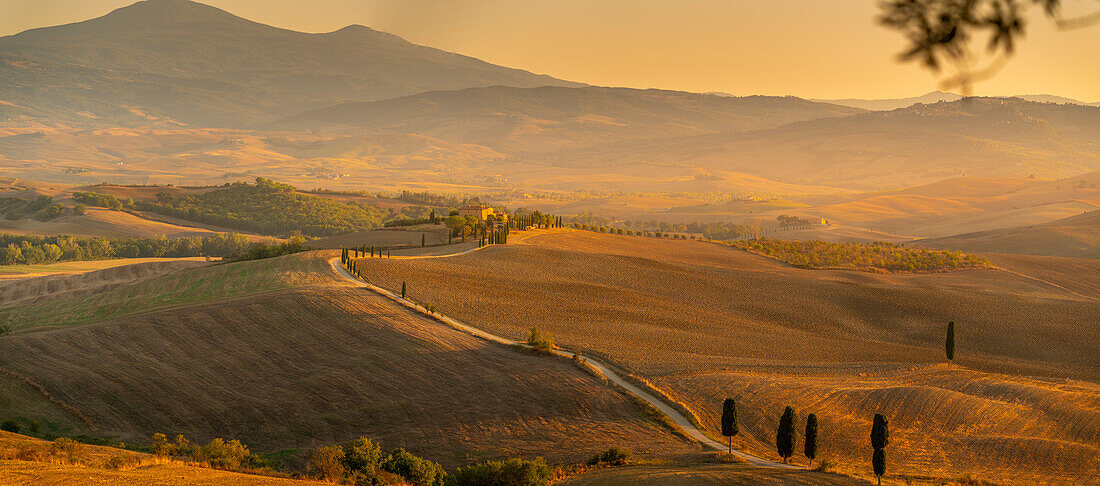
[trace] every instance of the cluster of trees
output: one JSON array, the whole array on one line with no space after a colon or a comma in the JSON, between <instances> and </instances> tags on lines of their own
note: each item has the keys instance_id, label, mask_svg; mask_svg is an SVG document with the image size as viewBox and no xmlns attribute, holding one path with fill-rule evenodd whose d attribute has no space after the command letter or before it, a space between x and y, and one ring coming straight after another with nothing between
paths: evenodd
<instances>
[{"instance_id":1,"label":"cluster of trees","mask_svg":"<svg viewBox=\"0 0 1100 486\"><path fill-rule=\"evenodd\" d=\"M555 348L554 340L550 334L543 331L536 327L531 327L527 341L527 345L536 350L545 353L552 353Z\"/></svg>"},{"instance_id":2,"label":"cluster of trees","mask_svg":"<svg viewBox=\"0 0 1100 486\"><path fill-rule=\"evenodd\" d=\"M479 247L483 247L488 245L501 244L507 244L510 228L506 226L491 229L488 228L484 229L482 235L479 240Z\"/></svg>"},{"instance_id":3,"label":"cluster of trees","mask_svg":"<svg viewBox=\"0 0 1100 486\"><path fill-rule=\"evenodd\" d=\"M66 213L66 207L59 203L54 203L51 196L40 196L31 200L25 200L18 198L0 198L0 210L6 219L13 220L32 215L35 219L42 221L48 221ZM71 209L73 214L86 214L86 207L81 204Z\"/></svg>"},{"instance_id":4,"label":"cluster of trees","mask_svg":"<svg viewBox=\"0 0 1100 486\"><path fill-rule=\"evenodd\" d=\"M170 442L165 435L160 433L156 433L152 435L151 451L155 454L203 464L207 467L229 470L255 469L267 467L264 461L258 456L250 452L247 446L235 439L227 441L221 438L215 438L205 445L192 443L182 435L178 435Z\"/></svg>"},{"instance_id":5,"label":"cluster of trees","mask_svg":"<svg viewBox=\"0 0 1100 486\"><path fill-rule=\"evenodd\" d=\"M157 257L222 256L235 254L249 247L247 238L236 234L225 234L206 237L194 237L170 239L165 237L124 239L106 239L90 237L54 236L44 237L0 234L0 264L33 264L118 258Z\"/></svg>"},{"instance_id":6,"label":"cluster of trees","mask_svg":"<svg viewBox=\"0 0 1100 486\"><path fill-rule=\"evenodd\" d=\"M541 228L559 228L564 226L564 221L563 217L550 214L542 213L536 210L528 212L521 210L517 210L508 221L508 227L516 229L524 229L528 227Z\"/></svg>"},{"instance_id":7,"label":"cluster of trees","mask_svg":"<svg viewBox=\"0 0 1100 486\"><path fill-rule=\"evenodd\" d=\"M294 237L283 243L252 243L243 235L229 233L198 237L167 238L163 236L152 238L108 239L90 237L50 236L44 237L0 234L0 265L27 264L31 265L69 261L79 261L121 258L166 258L202 256L223 257L228 260L248 260L273 257L309 250L302 237Z\"/></svg>"},{"instance_id":8,"label":"cluster of trees","mask_svg":"<svg viewBox=\"0 0 1100 486\"><path fill-rule=\"evenodd\" d=\"M789 463L789 458L794 455L797 439L797 432L796 427L798 422L797 415L794 409L788 405L785 409L778 426L776 444L777 452L783 459L785 463ZM723 403L721 421L721 434L729 439L729 450L732 454L732 440L739 432L736 404L734 398L727 398ZM818 427L816 415L811 413L807 418L805 429L804 455L812 462L816 457L818 442Z\"/></svg>"},{"instance_id":9,"label":"cluster of trees","mask_svg":"<svg viewBox=\"0 0 1100 486\"><path fill-rule=\"evenodd\" d=\"M911 248L901 244L883 242L865 243L835 243L819 241L790 241L763 238L758 240L734 241L732 246L748 251L770 257L798 267L815 269L828 268L843 268L860 269L875 268L898 271L931 271L949 269L986 267L989 263L983 258L958 252Z\"/></svg>"},{"instance_id":10,"label":"cluster of trees","mask_svg":"<svg viewBox=\"0 0 1100 486\"><path fill-rule=\"evenodd\" d=\"M776 219L780 226L784 228L798 227L805 228L813 225L816 223L820 222L820 220L817 221L790 215L779 215Z\"/></svg>"},{"instance_id":11,"label":"cluster of trees","mask_svg":"<svg viewBox=\"0 0 1100 486\"><path fill-rule=\"evenodd\" d=\"M135 203L132 198L119 199L113 195L90 192L75 191L73 194L73 199L88 206L100 207L120 211L127 208L133 208Z\"/></svg>"},{"instance_id":12,"label":"cluster of trees","mask_svg":"<svg viewBox=\"0 0 1100 486\"><path fill-rule=\"evenodd\" d=\"M306 235L325 236L354 232L381 226L389 213L379 208L363 203L334 201L329 199L298 193L294 187L258 177L254 183L236 182L205 193L176 198L167 193L158 193L156 201L139 201L133 205L138 209L203 223L273 235L299 232Z\"/></svg>"},{"instance_id":13,"label":"cluster of trees","mask_svg":"<svg viewBox=\"0 0 1100 486\"><path fill-rule=\"evenodd\" d=\"M437 463L416 456L401 448L394 449L388 452L368 438L361 437L353 441L340 445L322 447L313 451L307 463L307 468L311 475L322 480L366 485L381 484L406 484L414 486L442 486L447 475L442 466Z\"/></svg>"},{"instance_id":14,"label":"cluster of trees","mask_svg":"<svg viewBox=\"0 0 1100 486\"><path fill-rule=\"evenodd\" d=\"M346 267L353 258L360 258L364 256L375 257L391 257L390 250L383 245L377 247L373 245L361 245L357 247L343 248L342 249L341 261Z\"/></svg>"}]
</instances>

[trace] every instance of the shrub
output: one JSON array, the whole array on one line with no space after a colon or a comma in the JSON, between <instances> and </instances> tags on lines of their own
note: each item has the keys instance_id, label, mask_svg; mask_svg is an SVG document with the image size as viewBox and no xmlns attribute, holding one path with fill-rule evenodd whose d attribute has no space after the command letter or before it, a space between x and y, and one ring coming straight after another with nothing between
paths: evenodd
<instances>
[{"instance_id":1,"label":"shrub","mask_svg":"<svg viewBox=\"0 0 1100 486\"><path fill-rule=\"evenodd\" d=\"M414 486L442 486L446 475L442 467L437 463L414 456L403 449L400 448L393 450L382 465L382 470L404 477L408 483Z\"/></svg>"},{"instance_id":2,"label":"shrub","mask_svg":"<svg viewBox=\"0 0 1100 486\"><path fill-rule=\"evenodd\" d=\"M552 352L555 346L552 336L547 333L540 331L538 327L532 327L527 342L527 344L537 351L548 353Z\"/></svg>"},{"instance_id":3,"label":"shrub","mask_svg":"<svg viewBox=\"0 0 1100 486\"><path fill-rule=\"evenodd\" d=\"M307 463L307 469L316 477L323 480L334 481L344 478L345 468L343 464L345 457L344 449L339 446L326 446L314 450Z\"/></svg>"},{"instance_id":4,"label":"shrub","mask_svg":"<svg viewBox=\"0 0 1100 486\"><path fill-rule=\"evenodd\" d=\"M630 455L630 451L616 447L611 447L602 453L600 457L601 462L609 465L618 466L626 464L627 461Z\"/></svg>"},{"instance_id":5,"label":"shrub","mask_svg":"<svg viewBox=\"0 0 1100 486\"><path fill-rule=\"evenodd\" d=\"M136 454L121 451L109 457L102 466L106 469L115 470L131 470L141 466L143 462L141 457Z\"/></svg>"},{"instance_id":6,"label":"shrub","mask_svg":"<svg viewBox=\"0 0 1100 486\"><path fill-rule=\"evenodd\" d=\"M240 469L243 463L252 461L252 456L247 447L238 440L225 441L221 438L214 438L207 445L202 447L200 452L196 460L207 462L214 467L228 469Z\"/></svg>"},{"instance_id":7,"label":"shrub","mask_svg":"<svg viewBox=\"0 0 1100 486\"><path fill-rule=\"evenodd\" d=\"M77 215L84 215L87 213L87 209L85 205L83 204L76 204L73 208L73 213Z\"/></svg>"},{"instance_id":8,"label":"shrub","mask_svg":"<svg viewBox=\"0 0 1100 486\"><path fill-rule=\"evenodd\" d=\"M447 486L472 486L495 485L522 486L539 486L548 484L551 474L549 466L540 458L530 461L514 458L501 461L489 461L459 468L455 473L448 477L446 482Z\"/></svg>"},{"instance_id":9,"label":"shrub","mask_svg":"<svg viewBox=\"0 0 1100 486\"><path fill-rule=\"evenodd\" d=\"M15 433L19 433L20 429L19 425L13 420L9 419L0 424L0 430ZM3 329L0 329L0 335L5 333ZM10 330L10 326L4 326L9 330Z\"/></svg>"},{"instance_id":10,"label":"shrub","mask_svg":"<svg viewBox=\"0 0 1100 486\"><path fill-rule=\"evenodd\" d=\"M361 437L353 441L343 445L343 451L344 455L342 461L343 466L349 473L360 472L372 472L378 469L386 458L386 454L381 448L366 437Z\"/></svg>"},{"instance_id":11,"label":"shrub","mask_svg":"<svg viewBox=\"0 0 1100 486\"><path fill-rule=\"evenodd\" d=\"M73 439L65 437L61 437L52 442L48 449L49 455L59 460L68 464L77 464L84 451L83 445Z\"/></svg>"}]
</instances>

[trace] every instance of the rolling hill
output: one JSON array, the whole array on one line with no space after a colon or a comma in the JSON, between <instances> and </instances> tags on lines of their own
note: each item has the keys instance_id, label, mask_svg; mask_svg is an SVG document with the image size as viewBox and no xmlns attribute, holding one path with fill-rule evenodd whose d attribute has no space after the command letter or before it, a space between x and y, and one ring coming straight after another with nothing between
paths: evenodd
<instances>
[{"instance_id":1,"label":"rolling hill","mask_svg":"<svg viewBox=\"0 0 1100 486\"><path fill-rule=\"evenodd\" d=\"M921 96L915 97L888 99L860 99L856 98L842 99L812 99L816 101L852 107L874 111L886 111L910 107L914 104L919 103L929 104L947 101L956 101L964 97L954 93L938 91L934 91ZM1050 95L1018 95L1012 97L1030 101L1044 103L1070 104L1090 106L1100 106L1100 103L1088 103L1069 98Z\"/></svg>"},{"instance_id":2,"label":"rolling hill","mask_svg":"<svg viewBox=\"0 0 1100 486\"><path fill-rule=\"evenodd\" d=\"M294 116L275 124L277 128L322 129L377 133L415 133L458 143L484 145L508 153L547 152L565 148L589 147L615 141L740 132L776 127L793 122L849 115L862 110L808 101L799 98L754 96L737 98L673 91L594 87L571 88L556 87L521 88L497 86L456 91L432 92L376 102L343 104Z\"/></svg>"},{"instance_id":3,"label":"rolling hill","mask_svg":"<svg viewBox=\"0 0 1100 486\"><path fill-rule=\"evenodd\" d=\"M1078 215L1047 223L1002 229L961 234L942 238L920 240L915 244L937 248L948 248L962 251L1057 256L1100 259L1100 210L1093 210Z\"/></svg>"},{"instance_id":4,"label":"rolling hill","mask_svg":"<svg viewBox=\"0 0 1100 486\"><path fill-rule=\"evenodd\" d=\"M1097 467L1097 377L1100 372L1093 322L1100 303L1079 289L1094 288L1097 274L1078 260L1050 259L1043 268L1062 270L1085 283L1062 280L1055 272L1031 279L1029 267L1000 262L1011 271L989 269L927 274L875 274L863 272L801 270L717 244L577 232L540 235L512 244L451 258L418 260L360 259L356 264L374 284L397 290L406 281L415 299L439 304L440 312L500 335L517 339L535 321L563 347L599 357L651 381L695 412L706 429L717 435L721 400L736 396L741 430L735 446L774 460L775 427L785 406L794 406L801 415L816 413L822 425L822 455L847 473L869 476L867 434L874 413L886 413L891 423L890 472L905 476L955 478L973 475L990 481L1020 483L1073 482ZM943 331L949 319L959 323L960 351L955 364L943 364Z\"/></svg>"},{"instance_id":5,"label":"rolling hill","mask_svg":"<svg viewBox=\"0 0 1100 486\"><path fill-rule=\"evenodd\" d=\"M856 189L894 189L960 176L1065 178L1100 169L1100 107L1028 102L1020 99L968 98L960 101L914 106L904 109L792 123L775 129L735 134L706 135L679 139L620 143L588 150L555 154L556 158L619 166L636 162L641 153L652 164L746 173L784 182L809 183Z\"/></svg>"},{"instance_id":6,"label":"rolling hill","mask_svg":"<svg viewBox=\"0 0 1100 486\"><path fill-rule=\"evenodd\" d=\"M410 43L399 37L355 24L325 35L296 32L249 21L213 7L185 0L145 0L95 19L72 24L34 29L0 39L0 121L44 119L94 126L137 125L184 123L211 126L242 126L349 101L375 100L434 90L499 85L532 87L547 85L580 86L576 83L494 65L473 58Z\"/></svg>"},{"instance_id":7,"label":"rolling hill","mask_svg":"<svg viewBox=\"0 0 1100 486\"><path fill-rule=\"evenodd\" d=\"M69 289L28 302L16 295L0 294L6 310L35 312L40 318L19 318L15 333L0 339L0 419L40 420L44 432L65 435L115 436L129 443L146 444L151 433L180 434L204 442L214 437L239 438L255 451L299 454L366 434L390 448L401 446L452 468L474 461L511 456L544 457L554 463L576 463L611 445L627 445L642 456L680 454L699 450L647 416L630 397L608 387L571 363L491 344L420 315L337 277L327 262L337 251L191 269L149 268L164 274L97 291L97 277L115 280L117 271L83 275L80 284L89 292L75 293ZM34 308L72 309L65 315L48 315ZM11 371L27 381L13 381Z\"/></svg>"}]
</instances>

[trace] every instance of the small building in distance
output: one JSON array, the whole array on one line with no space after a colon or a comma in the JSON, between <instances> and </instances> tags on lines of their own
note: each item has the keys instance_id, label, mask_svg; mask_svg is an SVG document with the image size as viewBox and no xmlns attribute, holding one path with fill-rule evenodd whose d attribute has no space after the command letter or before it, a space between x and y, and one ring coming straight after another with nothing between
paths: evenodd
<instances>
[{"instance_id":1,"label":"small building in distance","mask_svg":"<svg viewBox=\"0 0 1100 486\"><path fill-rule=\"evenodd\" d=\"M501 218L502 214L498 214L493 208L477 204L463 206L458 209L458 215L462 217L474 217L481 221L486 221L491 216L497 216L497 220Z\"/></svg>"}]
</instances>

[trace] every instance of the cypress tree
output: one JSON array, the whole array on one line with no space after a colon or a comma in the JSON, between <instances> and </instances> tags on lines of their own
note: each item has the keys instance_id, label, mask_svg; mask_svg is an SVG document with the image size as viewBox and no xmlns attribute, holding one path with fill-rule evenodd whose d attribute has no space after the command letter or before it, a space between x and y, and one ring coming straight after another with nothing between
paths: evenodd
<instances>
[{"instance_id":1,"label":"cypress tree","mask_svg":"<svg viewBox=\"0 0 1100 486\"><path fill-rule=\"evenodd\" d=\"M953 361L955 354L955 333L954 322L950 321L948 326L945 344L946 355L949 361Z\"/></svg>"},{"instance_id":2,"label":"cypress tree","mask_svg":"<svg viewBox=\"0 0 1100 486\"><path fill-rule=\"evenodd\" d=\"M816 456L817 442L817 429L818 427L816 415L812 413L807 416L807 419L804 440L804 454L810 461L811 466Z\"/></svg>"},{"instance_id":3,"label":"cypress tree","mask_svg":"<svg viewBox=\"0 0 1100 486\"><path fill-rule=\"evenodd\" d=\"M777 451L783 459L785 463L788 463L789 459L793 454L796 440L796 428L797 418L794 410L791 406L787 406L781 418L777 433L777 439L776 443Z\"/></svg>"},{"instance_id":4,"label":"cypress tree","mask_svg":"<svg viewBox=\"0 0 1100 486\"><path fill-rule=\"evenodd\" d=\"M426 234L422 234L422 241L421 243L422 247L426 246Z\"/></svg>"},{"instance_id":5,"label":"cypress tree","mask_svg":"<svg viewBox=\"0 0 1100 486\"><path fill-rule=\"evenodd\" d=\"M732 453L732 440L733 436L737 435L739 431L735 399L731 398L726 398L723 404L723 410L721 418L721 428L722 435L729 438L729 453Z\"/></svg>"},{"instance_id":6,"label":"cypress tree","mask_svg":"<svg viewBox=\"0 0 1100 486\"><path fill-rule=\"evenodd\" d=\"M888 420L881 414L876 414L873 420L873 424L870 438L874 452L872 459L873 470L878 478L878 482L881 486L881 477L885 472L885 458L884 449L888 445L889 439Z\"/></svg>"},{"instance_id":7,"label":"cypress tree","mask_svg":"<svg viewBox=\"0 0 1100 486\"><path fill-rule=\"evenodd\" d=\"M889 439L888 420L881 414L875 414L873 421L873 425L871 433L871 441L873 449L883 449L888 445Z\"/></svg>"},{"instance_id":8,"label":"cypress tree","mask_svg":"<svg viewBox=\"0 0 1100 486\"><path fill-rule=\"evenodd\" d=\"M401 292L401 296L402 298L406 298L407 291L407 287L406 282L402 282Z\"/></svg>"},{"instance_id":9,"label":"cypress tree","mask_svg":"<svg viewBox=\"0 0 1100 486\"><path fill-rule=\"evenodd\" d=\"M873 453L872 460L873 470L877 478L877 484L881 486L881 478L885 473L885 458L884 449L875 449Z\"/></svg>"}]
</instances>

